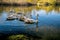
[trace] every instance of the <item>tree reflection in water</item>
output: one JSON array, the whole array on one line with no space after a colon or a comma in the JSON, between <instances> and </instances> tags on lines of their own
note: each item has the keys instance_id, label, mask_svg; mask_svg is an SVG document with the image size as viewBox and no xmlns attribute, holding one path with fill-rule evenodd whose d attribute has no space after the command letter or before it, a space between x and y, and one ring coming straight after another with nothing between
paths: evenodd
<instances>
[{"instance_id":1,"label":"tree reflection in water","mask_svg":"<svg viewBox=\"0 0 60 40\"><path fill-rule=\"evenodd\" d=\"M16 35L11 35L8 37L9 38L9 40L15 40L16 39L16 40L23 40L26 39L26 40L60 40L60 31L59 30L60 30L60 28L58 28L52 25L47 26L47 25L41 25L39 24L40 22L37 22L36 24L25 24L23 25L26 31L25 31L25 34L16 34ZM60 15L60 7L55 7L55 6L39 6L39 7L36 6L34 7L33 5L32 7L0 7L0 11L2 11L0 13L2 12L5 11L5 12L9 12L9 11L11 8L14 8L14 9L16 12L24 12L25 14L22 14L26 16L27 15L27 17L34 18L32 17L31 12L32 12L32 10L40 11L39 10L45 10L47 13L53 10L57 12L59 12ZM4 23L6 22L4 21ZM27 34L26 36L25 34ZM46 20L45 21L47 22ZM35 14L35 12L34 13ZM41 22L41 23L43 23ZM22 36L20 37L20 36ZM14 38L16 38L14 39ZM8 14L8 13L7 14ZM57 14L58 14L58 13ZM2 15L2 14L1 14ZM3 17L4 18L4 17ZM59 20L59 19L58 19ZM40 20L39 20L40 21ZM15 22L15 21L14 22ZM18 21L19 22L19 21ZM20 25L20 24L19 24ZM13 37L14 37L14 38Z\"/></svg>"}]
</instances>

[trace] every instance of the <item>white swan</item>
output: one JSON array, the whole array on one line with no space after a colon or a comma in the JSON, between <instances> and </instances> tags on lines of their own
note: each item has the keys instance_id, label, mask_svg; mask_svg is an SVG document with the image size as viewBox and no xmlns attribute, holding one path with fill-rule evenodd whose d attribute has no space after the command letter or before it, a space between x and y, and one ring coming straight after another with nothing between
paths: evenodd
<instances>
[{"instance_id":1,"label":"white swan","mask_svg":"<svg viewBox=\"0 0 60 40\"><path fill-rule=\"evenodd\" d=\"M15 18L15 14L14 16L13 11L10 10L9 14L8 15L7 20L14 20Z\"/></svg>"},{"instance_id":2,"label":"white swan","mask_svg":"<svg viewBox=\"0 0 60 40\"><path fill-rule=\"evenodd\" d=\"M24 21L26 18L25 16L20 16L20 21Z\"/></svg>"},{"instance_id":3,"label":"white swan","mask_svg":"<svg viewBox=\"0 0 60 40\"><path fill-rule=\"evenodd\" d=\"M38 21L39 20L29 19L31 18L26 18L24 21L25 23L30 24L37 23Z\"/></svg>"},{"instance_id":4,"label":"white swan","mask_svg":"<svg viewBox=\"0 0 60 40\"><path fill-rule=\"evenodd\" d=\"M39 22L38 21L38 17L39 15L37 13L36 20L29 18L25 18L24 22L28 24L31 24Z\"/></svg>"}]
</instances>

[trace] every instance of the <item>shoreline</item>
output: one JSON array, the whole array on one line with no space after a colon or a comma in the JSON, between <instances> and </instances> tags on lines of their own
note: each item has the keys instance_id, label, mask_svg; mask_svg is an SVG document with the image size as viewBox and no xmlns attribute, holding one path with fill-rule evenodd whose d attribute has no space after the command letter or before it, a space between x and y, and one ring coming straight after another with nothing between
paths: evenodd
<instances>
[{"instance_id":1,"label":"shoreline","mask_svg":"<svg viewBox=\"0 0 60 40\"><path fill-rule=\"evenodd\" d=\"M36 6L38 4L26 3L22 4L14 3L13 4L9 3L0 3L0 6L26 6L27 7L32 6ZM56 6L60 6L60 3L54 3L56 4L51 4L52 5ZM49 6L50 4L44 4L46 5L44 6ZM41 6L40 4L39 6Z\"/></svg>"},{"instance_id":2,"label":"shoreline","mask_svg":"<svg viewBox=\"0 0 60 40\"><path fill-rule=\"evenodd\" d=\"M23 4L13 3L14 4L6 3L0 3L0 6L34 6L38 4L27 3Z\"/></svg>"}]
</instances>

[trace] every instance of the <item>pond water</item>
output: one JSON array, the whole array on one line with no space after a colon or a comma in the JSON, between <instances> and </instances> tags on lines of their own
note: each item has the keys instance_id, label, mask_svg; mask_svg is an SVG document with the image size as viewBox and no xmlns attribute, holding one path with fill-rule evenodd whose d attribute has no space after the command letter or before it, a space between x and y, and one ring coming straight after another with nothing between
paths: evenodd
<instances>
[{"instance_id":1,"label":"pond water","mask_svg":"<svg viewBox=\"0 0 60 40\"><path fill-rule=\"evenodd\" d=\"M50 36L53 35L51 36L59 35L59 38L60 36L59 32L60 33L59 29L60 31L60 7L50 6L31 6L33 7L0 7L0 34L21 34L28 35L36 37L41 37L42 35L43 38L50 35ZM25 22L20 21L16 19L17 20L7 21L5 20L7 19L10 9L12 8L16 11L14 12L22 12L25 14L23 15L27 15L25 16L33 19L36 19L36 15L39 14L38 19L38 23L30 24L25 24ZM30 17L30 15L31 15L31 16Z\"/></svg>"}]
</instances>

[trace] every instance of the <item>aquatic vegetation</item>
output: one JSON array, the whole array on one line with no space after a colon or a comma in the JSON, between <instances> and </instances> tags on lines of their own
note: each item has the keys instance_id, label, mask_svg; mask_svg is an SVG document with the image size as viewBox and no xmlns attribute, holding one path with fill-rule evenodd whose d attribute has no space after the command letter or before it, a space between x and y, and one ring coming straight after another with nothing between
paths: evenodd
<instances>
[{"instance_id":1,"label":"aquatic vegetation","mask_svg":"<svg viewBox=\"0 0 60 40\"><path fill-rule=\"evenodd\" d=\"M9 40L27 40L27 37L24 35L11 35L13 36L9 36L8 39Z\"/></svg>"}]
</instances>

